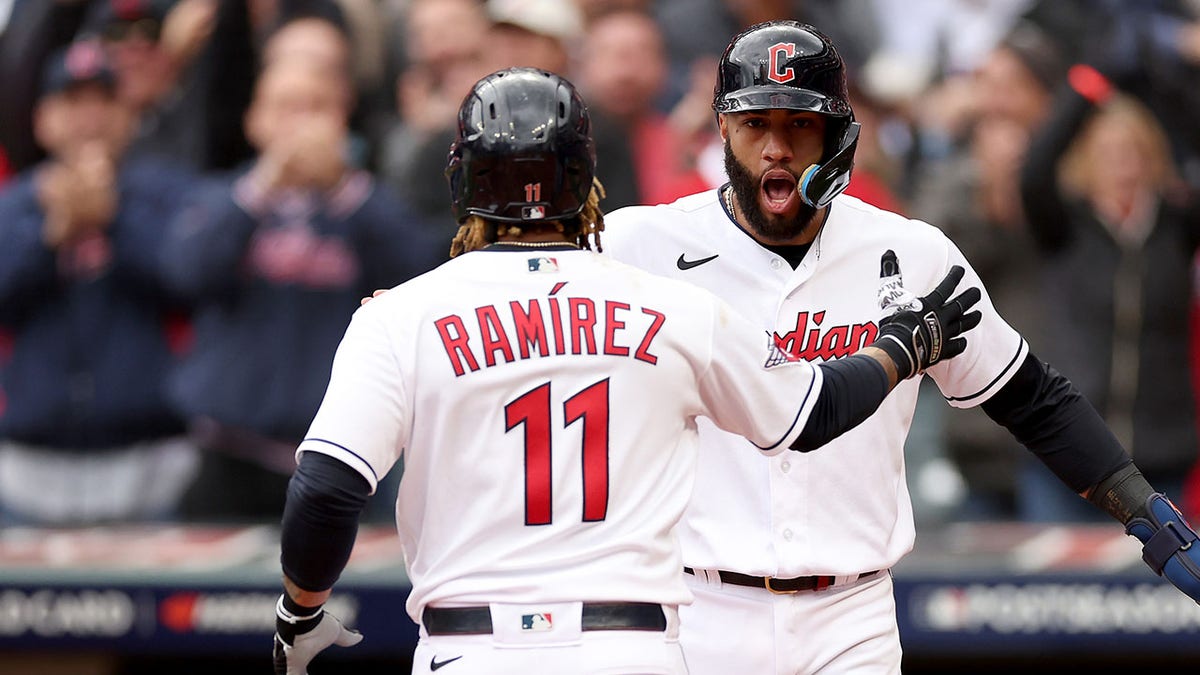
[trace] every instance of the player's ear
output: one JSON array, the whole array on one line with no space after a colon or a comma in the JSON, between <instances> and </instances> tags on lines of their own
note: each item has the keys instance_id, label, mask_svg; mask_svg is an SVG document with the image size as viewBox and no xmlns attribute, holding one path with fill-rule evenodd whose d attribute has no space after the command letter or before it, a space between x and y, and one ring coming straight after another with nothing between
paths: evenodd
<instances>
[{"instance_id":1,"label":"player's ear","mask_svg":"<svg viewBox=\"0 0 1200 675\"><path fill-rule=\"evenodd\" d=\"M723 114L718 114L717 117L719 131L722 141L728 141L727 115Z\"/></svg>"}]
</instances>

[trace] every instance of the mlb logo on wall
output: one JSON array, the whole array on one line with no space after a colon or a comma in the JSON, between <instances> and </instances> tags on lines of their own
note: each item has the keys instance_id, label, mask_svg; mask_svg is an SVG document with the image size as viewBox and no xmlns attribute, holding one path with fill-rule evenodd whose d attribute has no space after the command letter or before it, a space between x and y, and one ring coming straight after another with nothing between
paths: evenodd
<instances>
[{"instance_id":1,"label":"mlb logo on wall","mask_svg":"<svg viewBox=\"0 0 1200 675\"><path fill-rule=\"evenodd\" d=\"M536 613L522 615L522 631L547 631L552 629L552 617L551 613Z\"/></svg>"},{"instance_id":2,"label":"mlb logo on wall","mask_svg":"<svg viewBox=\"0 0 1200 675\"><path fill-rule=\"evenodd\" d=\"M528 259L528 268L531 273L553 273L559 271L558 263L555 258L547 257L540 257L538 258L532 258Z\"/></svg>"}]
</instances>

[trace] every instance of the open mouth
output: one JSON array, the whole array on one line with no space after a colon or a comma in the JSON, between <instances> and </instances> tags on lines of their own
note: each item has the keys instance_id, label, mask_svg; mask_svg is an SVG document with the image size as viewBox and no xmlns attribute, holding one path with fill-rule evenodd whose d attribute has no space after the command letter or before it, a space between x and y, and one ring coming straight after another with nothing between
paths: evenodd
<instances>
[{"instance_id":1,"label":"open mouth","mask_svg":"<svg viewBox=\"0 0 1200 675\"><path fill-rule=\"evenodd\" d=\"M796 176L783 169L773 169L765 172L761 180L761 195L764 208L769 212L775 214L781 214L789 211L798 199Z\"/></svg>"}]
</instances>

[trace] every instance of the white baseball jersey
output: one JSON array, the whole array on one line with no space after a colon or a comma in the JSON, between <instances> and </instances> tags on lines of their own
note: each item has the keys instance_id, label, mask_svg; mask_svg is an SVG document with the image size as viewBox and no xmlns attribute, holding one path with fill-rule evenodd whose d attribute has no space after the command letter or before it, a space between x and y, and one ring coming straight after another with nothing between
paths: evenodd
<instances>
[{"instance_id":1,"label":"white baseball jersey","mask_svg":"<svg viewBox=\"0 0 1200 675\"><path fill-rule=\"evenodd\" d=\"M348 463L373 486L403 454L404 468L397 504L398 528L412 587L407 609L416 622L427 603L441 606L572 601L639 601L678 604L688 602L674 528L686 505L694 480L696 416L704 416L746 437L736 450L767 466L762 454L779 454L799 436L821 388L820 370L768 348L770 337L709 293L691 285L657 277L586 250L488 249L461 256L388 292L357 311L336 354L327 394L298 452L322 452Z\"/></svg>"},{"instance_id":2,"label":"white baseball jersey","mask_svg":"<svg viewBox=\"0 0 1200 675\"><path fill-rule=\"evenodd\" d=\"M969 407L985 401L1011 377L1029 350L1022 337L997 314L977 275L957 248L938 228L869 206L845 194L834 199L826 222L798 269L759 244L734 223L713 189L664 206L623 208L605 216L604 253L651 272L684 280L713 291L755 322L755 327L775 334L785 349L806 360L819 362L848 355L874 340L882 315L881 296L897 292L897 282L916 297L927 294L956 263L967 271L955 294L973 285L982 289L982 323L967 334L967 352L927 371L952 406ZM919 377L901 383L866 422L810 453L786 453L764 462L743 451L748 441L700 422L700 464L694 494L685 514L680 533L685 565L700 569L719 569L764 576L850 575L890 567L913 547L915 531L904 471L903 445L915 410ZM881 279L881 257L894 250L902 278Z\"/></svg>"}]
</instances>

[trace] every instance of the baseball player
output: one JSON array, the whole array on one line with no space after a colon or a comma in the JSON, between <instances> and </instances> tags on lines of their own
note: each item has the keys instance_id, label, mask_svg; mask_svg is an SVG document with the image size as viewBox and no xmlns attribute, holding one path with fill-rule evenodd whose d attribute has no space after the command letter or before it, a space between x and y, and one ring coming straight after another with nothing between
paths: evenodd
<instances>
[{"instance_id":1,"label":"baseball player","mask_svg":"<svg viewBox=\"0 0 1200 675\"><path fill-rule=\"evenodd\" d=\"M837 363L877 336L881 306L904 300L958 265L970 287L984 287L961 253L937 228L871 207L841 193L849 181L859 128L847 99L844 63L827 37L804 23L777 21L754 26L733 38L720 61L714 100L730 183L667 205L618 209L608 216L604 252L623 262L709 289L738 308L793 356L815 363ZM914 546L914 522L904 474L903 444L914 413L919 377L902 383L868 420L815 453L781 453L764 462L745 451L751 442L704 420L698 421L699 465L695 489L680 528L685 576L696 602L680 610L682 646L692 673L899 673L901 652L889 569ZM1197 537L1166 497L1151 489L1093 409L1068 380L1030 353L1029 345L997 313L985 293L979 305L983 316L963 355L927 370L952 407L982 406L1074 490L1122 522L1143 543L1147 563L1193 598L1200 598L1200 547L1189 546Z\"/></svg>"},{"instance_id":2,"label":"baseball player","mask_svg":"<svg viewBox=\"0 0 1200 675\"><path fill-rule=\"evenodd\" d=\"M447 173L460 229L447 264L391 290L357 312L337 352L326 396L301 446L283 519L281 548L286 591L277 605L276 672L295 674L329 644L352 645L362 638L321 609L352 548L358 514L369 494L402 454L406 463L395 512L412 588L406 610L420 626L414 673L683 673L676 606L689 601L673 528L684 510L693 481L697 416L754 442L744 453L801 456L871 414L895 383L963 351L979 294L972 288L949 300L963 270L951 270L927 297L871 317L879 324L858 354L823 366L784 356L767 335L702 288L646 273L588 250L603 230L588 112L570 83L548 72L518 67L482 79L463 103Z\"/></svg>"}]
</instances>

